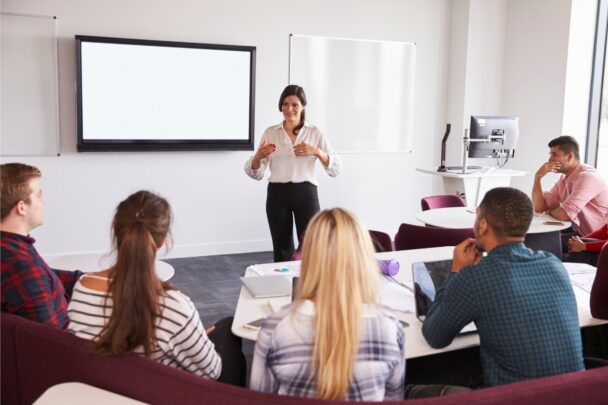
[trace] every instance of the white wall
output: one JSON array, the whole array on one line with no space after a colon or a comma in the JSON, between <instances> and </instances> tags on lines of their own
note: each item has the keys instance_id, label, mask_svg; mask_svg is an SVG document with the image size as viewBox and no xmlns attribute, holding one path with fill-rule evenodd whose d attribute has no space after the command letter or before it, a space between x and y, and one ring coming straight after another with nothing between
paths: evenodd
<instances>
[{"instance_id":1,"label":"white wall","mask_svg":"<svg viewBox=\"0 0 608 405\"><path fill-rule=\"evenodd\" d=\"M62 151L61 157L18 159L42 168L47 202L46 223L35 232L39 250L47 255L106 251L109 246L109 226L115 205L130 193L145 187L167 196L175 210L173 257L264 250L272 248L264 211L266 182L256 182L245 176L242 168L249 152L96 153L76 154L73 35L80 34L181 41L252 45L257 46L256 133L258 139L265 127L280 121L281 115L276 109L277 97L287 81L288 37L289 33L417 42L414 153L343 155L344 169L340 176L331 180L319 169L321 206L344 206L358 213L371 228L395 233L400 222L414 221L421 197L443 191L439 178L415 172L415 167L439 165L440 140L447 122L454 124L448 151L448 163L459 163L462 131L471 113L519 115L521 136L515 159L507 165L533 173L547 156L547 141L561 134L566 125L565 113L573 111L567 99L568 51L578 48L578 40L570 36L572 0L312 0L296 3L273 0L177 0L171 1L3 0L2 11L54 15L58 17ZM527 192L531 191L532 175L514 179L513 185ZM581 11L572 15L589 15Z\"/></svg>"},{"instance_id":2,"label":"white wall","mask_svg":"<svg viewBox=\"0 0 608 405\"><path fill-rule=\"evenodd\" d=\"M37 247L46 256L85 252L100 252L109 249L109 227L114 207L130 193L143 188L155 190L168 198L175 212L173 257L272 249L265 214L266 182L255 182L244 175L243 166L249 152L99 153L76 153L73 37L77 34L212 43L252 45L257 46L256 93L256 138L260 136L265 127L279 122L282 117L276 108L278 95L287 82L288 34L294 33L356 38L409 41L417 42L416 92L413 153L344 155L344 173L332 180L319 169L321 207L344 206L357 212L370 227L394 234L400 222L414 221L420 197L442 191L439 180L415 171L417 166L434 166L439 164L439 140L445 125L446 90L448 59L450 0L312 0L301 2L233 0L128 0L3 0L1 11L54 15L58 18L60 86L61 157L1 159L5 162L18 160L38 166L43 172L43 185L47 200L45 224L32 233L38 240Z\"/></svg>"}]
</instances>

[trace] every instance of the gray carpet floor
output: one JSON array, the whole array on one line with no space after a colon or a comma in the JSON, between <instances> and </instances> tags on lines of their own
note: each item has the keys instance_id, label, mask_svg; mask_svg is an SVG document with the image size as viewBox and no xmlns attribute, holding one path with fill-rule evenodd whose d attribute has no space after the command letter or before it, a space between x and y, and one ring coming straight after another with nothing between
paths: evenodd
<instances>
[{"instance_id":1,"label":"gray carpet floor","mask_svg":"<svg viewBox=\"0 0 608 405\"><path fill-rule=\"evenodd\" d=\"M164 260L175 268L175 275L170 281L173 285L189 297L196 307L205 326L209 326L223 318L234 315L241 287L240 279L244 274L247 267L252 264L268 263L273 261L273 252L258 252L252 253L210 256L174 259ZM243 339L243 351L247 360L248 371L247 376L249 377L254 345L253 341Z\"/></svg>"}]
</instances>

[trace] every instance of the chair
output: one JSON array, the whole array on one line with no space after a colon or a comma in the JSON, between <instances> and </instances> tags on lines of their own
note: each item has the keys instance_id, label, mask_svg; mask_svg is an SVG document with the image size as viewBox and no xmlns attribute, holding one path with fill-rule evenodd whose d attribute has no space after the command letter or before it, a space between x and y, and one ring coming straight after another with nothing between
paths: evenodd
<instances>
[{"instance_id":1,"label":"chair","mask_svg":"<svg viewBox=\"0 0 608 405\"><path fill-rule=\"evenodd\" d=\"M379 231L370 230L369 232L376 252L386 252L394 250L392 241L389 235L386 233Z\"/></svg>"},{"instance_id":2,"label":"chair","mask_svg":"<svg viewBox=\"0 0 608 405\"><path fill-rule=\"evenodd\" d=\"M454 229L448 228L439 228L413 225L403 223L400 227L395 237L395 250L406 250L446 246L455 246L467 238L474 238L473 228Z\"/></svg>"},{"instance_id":3,"label":"chair","mask_svg":"<svg viewBox=\"0 0 608 405\"><path fill-rule=\"evenodd\" d=\"M440 208L457 207L465 207L466 205L463 199L456 195L439 195L433 196L425 197L421 199L421 207L423 211Z\"/></svg>"}]
</instances>

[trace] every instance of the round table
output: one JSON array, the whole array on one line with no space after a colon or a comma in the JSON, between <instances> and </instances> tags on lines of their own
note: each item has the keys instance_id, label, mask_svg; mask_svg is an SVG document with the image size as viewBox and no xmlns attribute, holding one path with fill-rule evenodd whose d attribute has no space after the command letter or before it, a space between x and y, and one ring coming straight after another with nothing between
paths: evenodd
<instances>
[{"instance_id":1,"label":"round table","mask_svg":"<svg viewBox=\"0 0 608 405\"><path fill-rule=\"evenodd\" d=\"M115 262L113 256L94 254L76 254L57 257L48 261L49 267L65 270L79 270L85 273L100 271L109 267ZM163 261L157 260L155 262L155 269L158 276L162 281L167 281L173 277L175 271L172 265Z\"/></svg>"},{"instance_id":2,"label":"round table","mask_svg":"<svg viewBox=\"0 0 608 405\"><path fill-rule=\"evenodd\" d=\"M417 216L418 220L427 225L446 228L473 228L476 215L475 209L464 207L451 207L447 208L432 209L420 212ZM558 220L546 214L534 214L528 233L541 233L559 231L569 228L572 222ZM547 221L560 224L546 224Z\"/></svg>"}]
</instances>

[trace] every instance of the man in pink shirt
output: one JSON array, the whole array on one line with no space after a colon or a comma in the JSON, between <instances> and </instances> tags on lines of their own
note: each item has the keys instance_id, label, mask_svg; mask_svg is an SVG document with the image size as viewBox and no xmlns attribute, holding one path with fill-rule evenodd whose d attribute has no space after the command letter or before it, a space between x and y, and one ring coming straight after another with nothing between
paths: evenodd
<instances>
[{"instance_id":1,"label":"man in pink shirt","mask_svg":"<svg viewBox=\"0 0 608 405\"><path fill-rule=\"evenodd\" d=\"M579 147L577 140L570 136L561 136L549 142L550 154L549 160L540 167L535 175L532 197L534 209L537 213L546 212L557 219L572 222L575 230L581 234L589 233L603 226L608 209L608 187L595 168L580 162ZM549 191L543 192L540 179L550 172L560 173L564 174Z\"/></svg>"}]
</instances>

